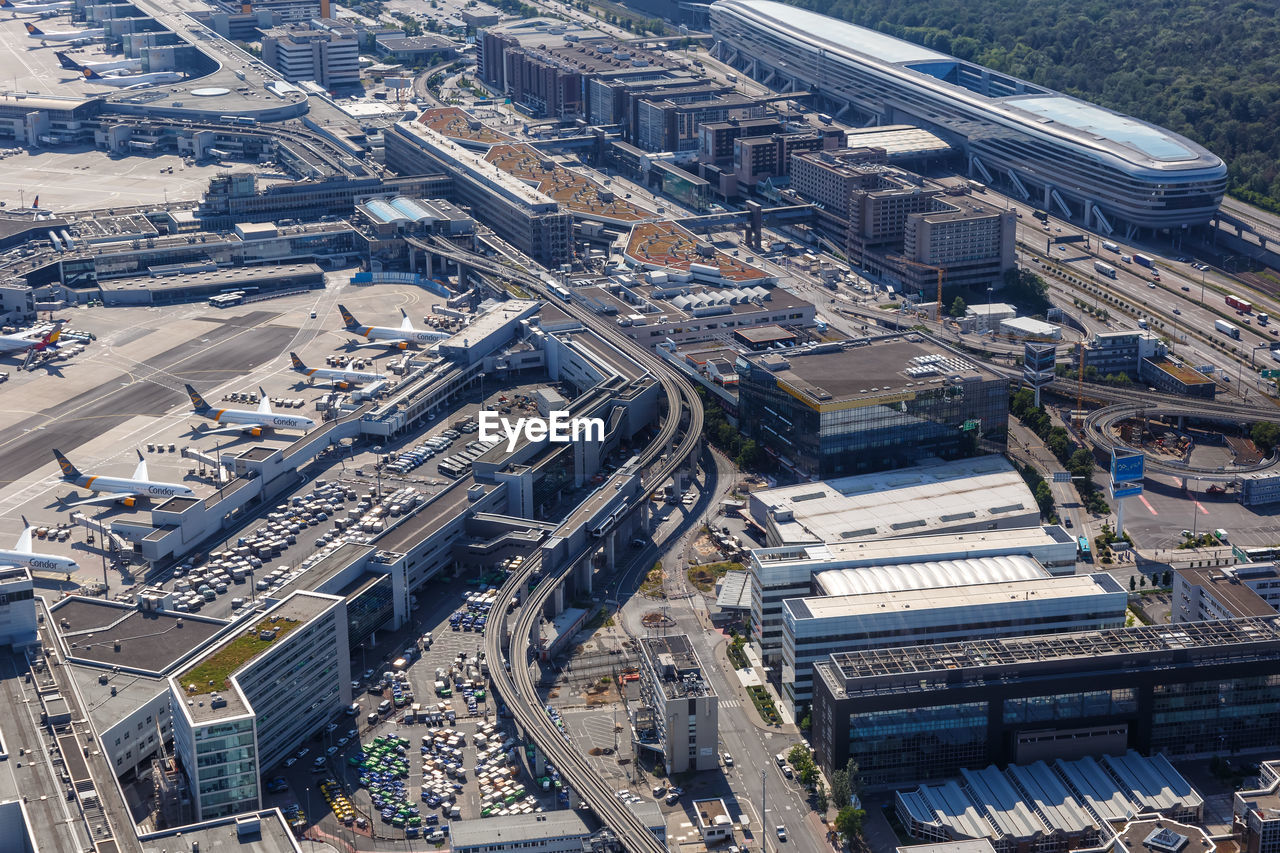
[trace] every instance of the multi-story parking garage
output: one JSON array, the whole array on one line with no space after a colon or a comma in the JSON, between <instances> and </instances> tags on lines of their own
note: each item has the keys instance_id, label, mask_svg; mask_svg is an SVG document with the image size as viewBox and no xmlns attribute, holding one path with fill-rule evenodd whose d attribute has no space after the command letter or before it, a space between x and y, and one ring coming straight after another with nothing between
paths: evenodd
<instances>
[{"instance_id":1,"label":"multi-story parking garage","mask_svg":"<svg viewBox=\"0 0 1280 853\"><path fill-rule=\"evenodd\" d=\"M1225 190L1227 168L1218 157L1178 134L1024 81L884 34L770 0L716 0L709 12L718 55L777 89L806 89L839 105L884 123L911 123L931 130L965 150L971 174L983 180L1007 182L1021 197L1102 231L1179 228L1206 223L1218 208Z\"/></svg>"}]
</instances>

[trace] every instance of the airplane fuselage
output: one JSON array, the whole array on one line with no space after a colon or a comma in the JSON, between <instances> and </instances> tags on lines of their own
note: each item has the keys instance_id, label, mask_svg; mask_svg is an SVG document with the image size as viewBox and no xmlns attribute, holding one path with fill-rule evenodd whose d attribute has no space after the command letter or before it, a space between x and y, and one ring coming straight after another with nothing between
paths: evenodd
<instances>
[{"instance_id":1,"label":"airplane fuselage","mask_svg":"<svg viewBox=\"0 0 1280 853\"><path fill-rule=\"evenodd\" d=\"M195 493L189 488L183 485L136 479L92 476L85 476L73 481L74 485L97 492L115 492L135 494L153 498L167 498L175 496L191 496Z\"/></svg>"},{"instance_id":2,"label":"airplane fuselage","mask_svg":"<svg viewBox=\"0 0 1280 853\"><path fill-rule=\"evenodd\" d=\"M362 371L324 368L308 368L302 372L306 376L328 381L357 384L380 381L387 377L383 374Z\"/></svg>"},{"instance_id":3,"label":"airplane fuselage","mask_svg":"<svg viewBox=\"0 0 1280 853\"><path fill-rule=\"evenodd\" d=\"M224 409L207 411L203 416L221 424L270 427L276 429L309 430L315 426L314 421L303 416L286 415L245 410Z\"/></svg>"},{"instance_id":4,"label":"airplane fuselage","mask_svg":"<svg viewBox=\"0 0 1280 853\"><path fill-rule=\"evenodd\" d=\"M356 327L353 331L370 340L405 341L416 344L423 344L432 343L450 337L450 335L434 331L420 330L408 330L391 327Z\"/></svg>"},{"instance_id":5,"label":"airplane fuselage","mask_svg":"<svg viewBox=\"0 0 1280 853\"><path fill-rule=\"evenodd\" d=\"M0 564L21 566L37 570L63 572L71 572L76 571L80 568L74 560L56 555L36 553L4 549L0 549Z\"/></svg>"}]
</instances>

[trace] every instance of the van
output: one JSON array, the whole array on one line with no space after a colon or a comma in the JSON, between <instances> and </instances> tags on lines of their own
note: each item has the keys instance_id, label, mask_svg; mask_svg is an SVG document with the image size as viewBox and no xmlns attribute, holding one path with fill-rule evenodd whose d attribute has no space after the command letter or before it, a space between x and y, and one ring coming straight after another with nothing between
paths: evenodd
<instances>
[{"instance_id":1,"label":"van","mask_svg":"<svg viewBox=\"0 0 1280 853\"><path fill-rule=\"evenodd\" d=\"M392 708L392 704L391 700L384 700L378 705L378 712L381 714L387 714Z\"/></svg>"},{"instance_id":2,"label":"van","mask_svg":"<svg viewBox=\"0 0 1280 853\"><path fill-rule=\"evenodd\" d=\"M358 715L361 710L361 705L357 702L353 702L346 710L347 715L353 717Z\"/></svg>"}]
</instances>

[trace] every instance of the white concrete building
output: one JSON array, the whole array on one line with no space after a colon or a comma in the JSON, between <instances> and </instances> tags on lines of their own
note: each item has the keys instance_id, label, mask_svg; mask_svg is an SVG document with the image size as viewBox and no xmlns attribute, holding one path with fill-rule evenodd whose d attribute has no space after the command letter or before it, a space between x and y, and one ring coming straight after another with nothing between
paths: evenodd
<instances>
[{"instance_id":1,"label":"white concrete building","mask_svg":"<svg viewBox=\"0 0 1280 853\"><path fill-rule=\"evenodd\" d=\"M197 821L261 808L260 782L262 775L351 702L350 673L345 600L338 596L302 591L290 595L240 631L209 648L169 682L174 704L174 748L190 783Z\"/></svg>"},{"instance_id":2,"label":"white concrete building","mask_svg":"<svg viewBox=\"0 0 1280 853\"><path fill-rule=\"evenodd\" d=\"M996 637L1018 636L1124 627L1127 591L1107 573L1051 577L1028 556L1009 556L836 570L818 575L818 583L826 589L845 587L850 594L813 596L783 600L782 695L796 717L812 700L812 664L836 652ZM1021 579L985 582L988 578L1019 574Z\"/></svg>"},{"instance_id":3,"label":"white concrete building","mask_svg":"<svg viewBox=\"0 0 1280 853\"><path fill-rule=\"evenodd\" d=\"M459 821L450 824L450 840L454 853L504 853L508 851L535 851L539 853L582 853L583 840L593 833L577 810L568 809L543 813L494 817L484 820Z\"/></svg>"},{"instance_id":4,"label":"white concrete building","mask_svg":"<svg viewBox=\"0 0 1280 853\"><path fill-rule=\"evenodd\" d=\"M1049 574L1074 574L1076 550L1075 538L1059 526L967 532L889 539L758 549L751 551L748 567L751 578L751 631L767 664L780 666L782 649L782 600L817 594L847 594L855 590L838 585L838 570L917 563L1019 555L1030 557ZM1029 577L1025 565L1008 564L1008 573L986 575L980 582L992 582ZM885 591L896 588L886 582ZM863 575L864 579L880 575Z\"/></svg>"},{"instance_id":5,"label":"white concrete building","mask_svg":"<svg viewBox=\"0 0 1280 853\"><path fill-rule=\"evenodd\" d=\"M908 537L937 533L1034 527L1040 524L1039 508L1021 475L1001 456L990 455L752 492L749 504L750 516L765 530L768 546L778 546Z\"/></svg>"},{"instance_id":6,"label":"white concrete building","mask_svg":"<svg viewBox=\"0 0 1280 853\"><path fill-rule=\"evenodd\" d=\"M33 581L29 570L24 567L0 566L0 645L8 645L18 648L34 643L37 639L37 623Z\"/></svg>"}]
</instances>

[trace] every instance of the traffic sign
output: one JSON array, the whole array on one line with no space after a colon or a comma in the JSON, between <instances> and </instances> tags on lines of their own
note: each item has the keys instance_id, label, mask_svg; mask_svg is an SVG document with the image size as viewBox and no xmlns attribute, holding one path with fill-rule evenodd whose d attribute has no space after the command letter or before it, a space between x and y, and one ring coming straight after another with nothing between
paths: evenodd
<instances>
[{"instance_id":1,"label":"traffic sign","mask_svg":"<svg viewBox=\"0 0 1280 853\"><path fill-rule=\"evenodd\" d=\"M1261 371L1261 378L1266 379L1271 379L1280 378L1280 369L1265 369Z\"/></svg>"},{"instance_id":2,"label":"traffic sign","mask_svg":"<svg viewBox=\"0 0 1280 853\"><path fill-rule=\"evenodd\" d=\"M1057 483L1070 483L1072 478L1070 471L1056 471L1052 473L1052 482Z\"/></svg>"},{"instance_id":3,"label":"traffic sign","mask_svg":"<svg viewBox=\"0 0 1280 853\"><path fill-rule=\"evenodd\" d=\"M1113 483L1130 482L1140 482L1144 477L1145 457L1144 453L1121 448L1112 448L1111 477Z\"/></svg>"},{"instance_id":4,"label":"traffic sign","mask_svg":"<svg viewBox=\"0 0 1280 853\"><path fill-rule=\"evenodd\" d=\"M1113 483L1111 487L1112 499L1119 499L1140 496L1143 492L1143 485L1140 481L1136 483Z\"/></svg>"}]
</instances>

